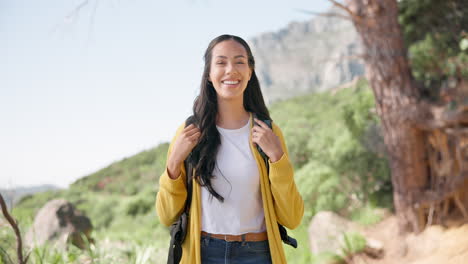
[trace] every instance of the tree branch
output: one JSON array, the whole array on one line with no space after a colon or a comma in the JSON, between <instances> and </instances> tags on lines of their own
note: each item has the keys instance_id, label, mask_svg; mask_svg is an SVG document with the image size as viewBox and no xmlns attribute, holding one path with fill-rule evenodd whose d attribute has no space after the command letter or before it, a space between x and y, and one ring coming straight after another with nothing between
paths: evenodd
<instances>
[{"instance_id":1,"label":"tree branch","mask_svg":"<svg viewBox=\"0 0 468 264\"><path fill-rule=\"evenodd\" d=\"M91 15L89 27L88 34L87 44L89 44L91 37L91 32L94 27L94 21L97 9L99 2L99 0L95 0L95 2L93 10Z\"/></svg>"},{"instance_id":2,"label":"tree branch","mask_svg":"<svg viewBox=\"0 0 468 264\"><path fill-rule=\"evenodd\" d=\"M350 8L346 6L341 3L338 2L334 0L328 0L333 3L333 5L347 12L352 19L353 20L356 22L360 23L362 22L362 18L358 15L349 9Z\"/></svg>"},{"instance_id":3,"label":"tree branch","mask_svg":"<svg viewBox=\"0 0 468 264\"><path fill-rule=\"evenodd\" d=\"M458 175L453 177L451 184L445 184L440 190L436 192L432 190L423 191L417 198L417 201L415 201L415 205L421 206L440 202L455 192L460 189L461 184L468 178L468 172L463 172Z\"/></svg>"},{"instance_id":4,"label":"tree branch","mask_svg":"<svg viewBox=\"0 0 468 264\"><path fill-rule=\"evenodd\" d=\"M335 17L351 21L353 20L349 17L342 14L331 12L324 12L326 13L312 11L301 9L296 9L297 11L308 14L313 15L325 17Z\"/></svg>"},{"instance_id":5,"label":"tree branch","mask_svg":"<svg viewBox=\"0 0 468 264\"><path fill-rule=\"evenodd\" d=\"M17 251L19 264L25 264L27 260L27 257L25 261L23 258L22 249L22 241L20 232L18 226L16 222L11 216L8 211L4 200L2 195L0 193L0 203L2 211L3 214L10 224L14 230L15 234L17 238Z\"/></svg>"},{"instance_id":6,"label":"tree branch","mask_svg":"<svg viewBox=\"0 0 468 264\"><path fill-rule=\"evenodd\" d=\"M86 6L89 2L89 0L85 0L82 2L71 11L66 17L68 19L75 16L75 15L79 13L82 8Z\"/></svg>"}]
</instances>

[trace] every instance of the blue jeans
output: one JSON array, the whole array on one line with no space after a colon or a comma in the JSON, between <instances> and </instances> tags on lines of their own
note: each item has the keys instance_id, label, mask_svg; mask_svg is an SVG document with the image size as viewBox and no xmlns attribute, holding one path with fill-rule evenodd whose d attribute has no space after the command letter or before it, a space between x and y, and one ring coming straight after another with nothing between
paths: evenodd
<instances>
[{"instance_id":1,"label":"blue jeans","mask_svg":"<svg viewBox=\"0 0 468 264\"><path fill-rule=\"evenodd\" d=\"M201 236L201 260L202 264L272 264L268 241L252 242L247 241L241 242L227 242L227 241L206 236Z\"/></svg>"}]
</instances>

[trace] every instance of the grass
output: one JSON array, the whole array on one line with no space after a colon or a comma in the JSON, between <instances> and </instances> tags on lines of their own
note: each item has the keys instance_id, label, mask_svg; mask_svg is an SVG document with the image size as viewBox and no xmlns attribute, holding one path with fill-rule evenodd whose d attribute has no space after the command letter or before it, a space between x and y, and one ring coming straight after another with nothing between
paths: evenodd
<instances>
[{"instance_id":1,"label":"grass","mask_svg":"<svg viewBox=\"0 0 468 264\"><path fill-rule=\"evenodd\" d=\"M294 248L288 245L284 244L283 245L288 263L293 264L310 264L312 260L312 254L310 250L307 227L308 227L308 221L303 221L299 227L294 230L288 230L288 235L296 239L298 243L298 248Z\"/></svg>"}]
</instances>

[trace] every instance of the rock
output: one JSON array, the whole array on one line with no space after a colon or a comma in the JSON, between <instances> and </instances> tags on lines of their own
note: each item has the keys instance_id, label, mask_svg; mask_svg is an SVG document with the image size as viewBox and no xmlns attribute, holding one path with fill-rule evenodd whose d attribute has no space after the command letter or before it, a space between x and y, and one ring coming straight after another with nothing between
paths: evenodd
<instances>
[{"instance_id":1,"label":"rock","mask_svg":"<svg viewBox=\"0 0 468 264\"><path fill-rule=\"evenodd\" d=\"M364 236L366 240L366 246L363 252L374 258L381 258L384 254L384 250L383 243L375 239L366 236L365 231L363 227L344 218L332 212L323 211L316 214L313 218L308 228L311 251L315 254L326 252L332 253L338 255L343 256L343 249L346 249L344 238L345 233L358 233Z\"/></svg>"},{"instance_id":2,"label":"rock","mask_svg":"<svg viewBox=\"0 0 468 264\"><path fill-rule=\"evenodd\" d=\"M256 73L259 78L264 98L268 104L278 100L282 100L307 93L327 90L351 81L358 76L364 76L364 64L360 56L363 52L363 45L351 21L340 18L334 17L317 16L308 21L302 22L292 22L286 27L276 32L264 33L249 40L256 60ZM328 12L335 13L341 13L346 16L341 9L332 7Z\"/></svg>"},{"instance_id":3,"label":"rock","mask_svg":"<svg viewBox=\"0 0 468 264\"><path fill-rule=\"evenodd\" d=\"M308 228L311 251L315 254L323 252L330 252L338 255L342 255L342 249L344 246L344 240L343 235L347 232L355 232L362 233L362 228L356 224L332 212L323 211L316 214L313 218Z\"/></svg>"},{"instance_id":4,"label":"rock","mask_svg":"<svg viewBox=\"0 0 468 264\"><path fill-rule=\"evenodd\" d=\"M366 238L366 247L364 248L364 252L369 256L373 258L382 258L384 255L384 247L382 242L374 239L368 238Z\"/></svg>"},{"instance_id":5,"label":"rock","mask_svg":"<svg viewBox=\"0 0 468 264\"><path fill-rule=\"evenodd\" d=\"M69 243L71 243L81 249L86 249L86 242L82 239L82 235L86 236L91 243L95 241L91 238L92 226L90 219L77 210L74 205L67 201L62 199L56 199L48 202L39 210L35 218L32 226L28 231L25 238L25 242L29 247L40 246L47 242L49 242L57 248L62 249L66 249Z\"/></svg>"}]
</instances>

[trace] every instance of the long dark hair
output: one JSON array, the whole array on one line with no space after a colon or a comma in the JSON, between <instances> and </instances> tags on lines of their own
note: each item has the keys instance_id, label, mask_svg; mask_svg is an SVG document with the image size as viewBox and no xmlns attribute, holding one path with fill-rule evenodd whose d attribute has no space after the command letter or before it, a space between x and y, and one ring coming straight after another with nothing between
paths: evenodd
<instances>
[{"instance_id":1,"label":"long dark hair","mask_svg":"<svg viewBox=\"0 0 468 264\"><path fill-rule=\"evenodd\" d=\"M212 196L223 202L224 198L215 191L211 184L211 180L216 163L216 157L221 142L219 133L216 127L216 119L218 112L217 94L209 77L211 67L212 53L213 48L222 41L233 40L241 44L246 50L248 57L248 64L252 72L252 74L243 95L243 104L246 111L254 113L261 119L270 119L269 112L265 104L261 91L258 79L255 72L255 63L253 55L250 48L245 40L237 36L229 35L221 35L212 40L209 44L204 56L204 71L202 77L199 94L194 101L193 110L193 119L189 122L193 122L199 127L201 134L199 142L190 155L189 160L195 169L195 175L193 176L200 185L206 187Z\"/></svg>"}]
</instances>

